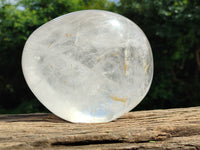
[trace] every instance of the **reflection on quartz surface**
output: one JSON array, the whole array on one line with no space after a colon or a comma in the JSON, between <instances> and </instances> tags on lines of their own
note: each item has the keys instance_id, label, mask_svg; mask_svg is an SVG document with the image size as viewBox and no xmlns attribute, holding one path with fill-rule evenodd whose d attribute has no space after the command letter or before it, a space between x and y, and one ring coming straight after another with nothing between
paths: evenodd
<instances>
[{"instance_id":1,"label":"reflection on quartz surface","mask_svg":"<svg viewBox=\"0 0 200 150\"><path fill-rule=\"evenodd\" d=\"M116 27L120 27L120 22L117 20L110 20L110 21L112 25L112 26Z\"/></svg>"}]
</instances>

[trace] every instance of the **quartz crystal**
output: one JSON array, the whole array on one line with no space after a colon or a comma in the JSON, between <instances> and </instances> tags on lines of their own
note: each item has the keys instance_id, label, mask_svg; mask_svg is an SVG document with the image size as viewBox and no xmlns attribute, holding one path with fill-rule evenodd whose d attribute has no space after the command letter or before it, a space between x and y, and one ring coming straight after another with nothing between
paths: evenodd
<instances>
[{"instance_id":1,"label":"quartz crystal","mask_svg":"<svg viewBox=\"0 0 200 150\"><path fill-rule=\"evenodd\" d=\"M149 90L153 75L153 58L150 45L145 35L137 25L128 19L118 14L106 11L98 10L84 10L67 14L56 18L46 23L33 32L28 39L23 50L22 61L23 72L27 83L32 91L42 104L55 114L60 117L71 122L87 123L108 122L113 120L133 109L144 97Z\"/></svg>"}]
</instances>

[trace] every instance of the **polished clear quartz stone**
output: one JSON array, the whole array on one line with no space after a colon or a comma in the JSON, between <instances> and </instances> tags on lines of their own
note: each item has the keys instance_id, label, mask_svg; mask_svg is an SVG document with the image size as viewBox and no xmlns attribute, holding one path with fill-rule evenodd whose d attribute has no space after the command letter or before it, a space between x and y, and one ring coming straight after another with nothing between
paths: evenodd
<instances>
[{"instance_id":1,"label":"polished clear quartz stone","mask_svg":"<svg viewBox=\"0 0 200 150\"><path fill-rule=\"evenodd\" d=\"M31 90L44 106L46 106L51 112L64 119L73 122L93 123L100 122L108 122L114 120L135 107L144 97L148 91L153 77L153 59L150 45L145 35L137 25L128 19L118 14L106 11L96 10L85 10L71 13L58 17L46 23L33 32L26 42L23 52L22 59L22 67L25 78Z\"/></svg>"}]
</instances>

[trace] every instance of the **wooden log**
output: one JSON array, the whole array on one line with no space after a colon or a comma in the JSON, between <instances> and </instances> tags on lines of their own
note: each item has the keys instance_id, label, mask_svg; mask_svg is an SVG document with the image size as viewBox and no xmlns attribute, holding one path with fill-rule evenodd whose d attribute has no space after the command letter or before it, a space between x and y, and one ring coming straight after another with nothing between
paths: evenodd
<instances>
[{"instance_id":1,"label":"wooden log","mask_svg":"<svg viewBox=\"0 0 200 150\"><path fill-rule=\"evenodd\" d=\"M0 150L15 149L45 149L49 150L60 149L84 150L95 149L119 149L117 150L126 149L175 149L173 150L182 149L200 150L200 107L192 107L190 108L185 108L161 110L141 111L131 112L116 120L108 123L88 124L78 124L67 122L51 114L44 114L40 113L34 114L6 115L0 115Z\"/></svg>"}]
</instances>

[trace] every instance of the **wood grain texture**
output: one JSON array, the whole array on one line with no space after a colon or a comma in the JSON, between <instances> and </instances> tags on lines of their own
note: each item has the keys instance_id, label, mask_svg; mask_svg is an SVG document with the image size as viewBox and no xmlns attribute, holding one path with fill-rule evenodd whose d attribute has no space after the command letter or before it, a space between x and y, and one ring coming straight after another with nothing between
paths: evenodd
<instances>
[{"instance_id":1,"label":"wood grain texture","mask_svg":"<svg viewBox=\"0 0 200 150\"><path fill-rule=\"evenodd\" d=\"M200 107L193 107L191 108L172 109L162 110L140 111L128 113L115 121L109 123L87 124L76 124L65 121L51 114L32 114L10 115L0 115L0 150L15 149L45 149L49 150L58 149L67 149L78 150L85 149L83 150L94 149L101 149L105 150L110 149L152 149L183 149L200 150Z\"/></svg>"}]
</instances>

